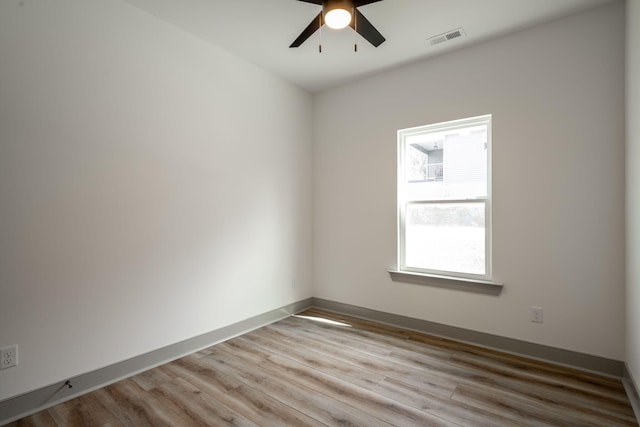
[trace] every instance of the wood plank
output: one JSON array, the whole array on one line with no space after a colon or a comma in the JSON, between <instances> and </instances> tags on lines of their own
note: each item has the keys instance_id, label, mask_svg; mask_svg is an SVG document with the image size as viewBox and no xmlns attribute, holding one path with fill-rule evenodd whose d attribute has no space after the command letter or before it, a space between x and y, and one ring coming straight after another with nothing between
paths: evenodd
<instances>
[{"instance_id":1,"label":"wood plank","mask_svg":"<svg viewBox=\"0 0 640 427\"><path fill-rule=\"evenodd\" d=\"M337 364L352 364L358 367L360 372L369 372L373 374L383 372L385 376L394 378L435 394L440 394L447 397L452 394L456 386L456 382L438 375L438 371L425 365L419 366L410 366L397 360L392 359L388 356L382 357L364 354L348 347L336 345L327 340L317 339L321 335L317 334L316 338L312 339L301 336L293 337L288 340L306 348L313 348L315 352L322 354L328 359L335 360ZM267 327L258 332L264 333L268 332Z\"/></svg>"},{"instance_id":2,"label":"wood plank","mask_svg":"<svg viewBox=\"0 0 640 427\"><path fill-rule=\"evenodd\" d=\"M369 371L363 371L353 364L347 363L339 363L333 359L308 348L298 348L283 342L274 341L257 334L245 334L241 339L249 341L254 344L264 348L276 355L281 355L294 360L299 363L330 374L338 378L348 378L350 382L361 387L366 388L384 379L384 373L372 373Z\"/></svg>"},{"instance_id":3,"label":"wood plank","mask_svg":"<svg viewBox=\"0 0 640 427\"><path fill-rule=\"evenodd\" d=\"M87 394L55 406L48 411L57 424L61 426L85 426L100 425L106 427L117 427L125 425L103 405L97 398L95 394Z\"/></svg>"},{"instance_id":4,"label":"wood plank","mask_svg":"<svg viewBox=\"0 0 640 427\"><path fill-rule=\"evenodd\" d=\"M23 418L17 421L7 424L7 427L57 427L58 425L51 416L47 410L43 410L32 415L28 417Z\"/></svg>"},{"instance_id":5,"label":"wood plank","mask_svg":"<svg viewBox=\"0 0 640 427\"><path fill-rule=\"evenodd\" d=\"M137 375L131 378L135 383L143 389L147 391L159 386L165 383L173 380L175 376L169 374L167 370L162 368L163 367L158 367L144 372Z\"/></svg>"},{"instance_id":6,"label":"wood plank","mask_svg":"<svg viewBox=\"0 0 640 427\"><path fill-rule=\"evenodd\" d=\"M164 405L156 398L152 395L146 392L130 379L127 379L98 390L94 392L97 399L119 419L125 426L169 426L188 425L188 418L176 413Z\"/></svg>"},{"instance_id":7,"label":"wood plank","mask_svg":"<svg viewBox=\"0 0 640 427\"><path fill-rule=\"evenodd\" d=\"M409 406L373 392L365 388L357 386L352 383L325 373L316 369L309 369L308 365L304 365L280 355L274 355L267 360L261 363L260 368L281 370L294 376L302 383L310 387L320 387L323 394L327 395L336 401L345 401L362 411L369 413L377 418L395 425L446 426L457 426L458 424L449 422L426 411L420 411Z\"/></svg>"},{"instance_id":8,"label":"wood plank","mask_svg":"<svg viewBox=\"0 0 640 427\"><path fill-rule=\"evenodd\" d=\"M460 386L453 395L452 399L467 403L472 406L488 410L506 418L510 418L515 421L520 420L526 420L528 425L575 426L575 425L597 427L606 426L610 427L632 425L628 423L593 417L565 407L561 404L551 405L544 405L522 396L517 396L494 389L489 389L479 386Z\"/></svg>"},{"instance_id":9,"label":"wood plank","mask_svg":"<svg viewBox=\"0 0 640 427\"><path fill-rule=\"evenodd\" d=\"M334 343L343 345L355 348L359 351L369 354L379 356L384 356L389 354L391 350L389 346L386 346L377 341L371 340L358 340L356 337L345 334L336 333L331 337ZM300 322L294 317L292 317L268 326L270 328L275 328L292 332L291 336L294 337L304 334L306 336L313 336L323 329L317 327L311 322ZM339 332L341 328L335 328L330 330Z\"/></svg>"},{"instance_id":10,"label":"wood plank","mask_svg":"<svg viewBox=\"0 0 640 427\"><path fill-rule=\"evenodd\" d=\"M408 339L413 332L405 331L401 333L395 328L382 325L370 326L372 322L364 321L360 319L342 316L334 317L328 312L327 318L331 320L335 320L347 323L353 326L348 328L337 328L330 325L315 323L314 326L317 330L321 330L334 335L344 336L350 339L354 346L358 347L362 344L366 344L370 343L385 346L395 351L398 348L420 352L446 361L450 355L449 349L435 345L425 345ZM316 311L314 316L320 316L320 312ZM389 333L385 333L388 329Z\"/></svg>"},{"instance_id":11,"label":"wood plank","mask_svg":"<svg viewBox=\"0 0 640 427\"><path fill-rule=\"evenodd\" d=\"M210 395L229 408L260 425L285 425L308 426L321 426L322 424L305 414L295 410L266 394L247 386L235 376L229 375L221 370L205 363L205 358L197 358L187 357L171 364L171 369L175 369L175 373L182 372L180 377L192 384L197 389Z\"/></svg>"},{"instance_id":12,"label":"wood plank","mask_svg":"<svg viewBox=\"0 0 640 427\"><path fill-rule=\"evenodd\" d=\"M268 369L269 366L261 365L263 369L257 370L250 362L225 351L221 351L206 358L202 361L230 375L243 378L247 385L268 395L301 412L305 413L315 419L327 425L360 426L387 426L391 425L341 401L337 401L323 394L322 389L317 387L311 388L298 382L297 377L284 373L280 370Z\"/></svg>"},{"instance_id":13,"label":"wood plank","mask_svg":"<svg viewBox=\"0 0 640 427\"><path fill-rule=\"evenodd\" d=\"M188 417L191 421L189 425L233 426L246 427L258 426L258 425L225 405L210 395L201 391L190 383L181 378L177 378L168 383L165 383L151 392L161 399L171 401L180 408L184 415Z\"/></svg>"},{"instance_id":14,"label":"wood plank","mask_svg":"<svg viewBox=\"0 0 640 427\"><path fill-rule=\"evenodd\" d=\"M399 393L400 387L394 388L392 384L383 381L387 386L380 384L373 386L372 391L378 391L379 394L421 410L429 410L435 407L449 410L452 406L456 407L455 416L438 411L434 411L442 418L461 425L488 426L495 426L500 419L493 414L478 411L473 408L467 408L452 401L447 397L437 396L417 387ZM245 357L246 352L228 352L226 357L218 353L218 357L224 357L227 366L232 365L236 370L236 374L252 380L257 384L275 381L282 381L283 385L289 388L294 384L302 388L299 392L303 396L308 396L310 391L317 395L324 394L324 389L316 387L307 387L300 385L299 378L281 370L260 369L260 374L256 374L256 368L252 365L235 364L227 358L234 357L243 359L245 363L254 363L253 357ZM343 425L347 420L351 421L353 415L361 413L352 407L348 417L334 417L333 421L324 417L313 416L317 419L329 425ZM325 400L329 398L328 402L307 401L307 408L321 408L328 403L332 406L343 402L324 395L321 399ZM373 421L364 419L359 415L354 425L376 425ZM434 399L439 401L440 405L433 405ZM344 404L350 404L347 399ZM341 422L334 422L337 418ZM263 363L260 367L266 367ZM511 422L512 426L518 426ZM238 350L240 347L233 346Z\"/></svg>"},{"instance_id":15,"label":"wood plank","mask_svg":"<svg viewBox=\"0 0 640 427\"><path fill-rule=\"evenodd\" d=\"M569 376L563 381L555 376L552 382L547 376L536 375L513 368L498 367L490 363L485 359L460 359L456 357L449 363L466 371L482 372L488 378L492 378L495 386L507 391L520 394L544 402L552 404L556 402L563 402L563 406L572 408L589 415L600 416L606 419L633 420L634 414L625 395L615 392L605 392L597 387L585 388L576 385L575 379ZM570 381L573 386L567 386Z\"/></svg>"},{"instance_id":16,"label":"wood plank","mask_svg":"<svg viewBox=\"0 0 640 427\"><path fill-rule=\"evenodd\" d=\"M520 427L528 425L527 424L507 418L493 412L488 411L483 408L479 408L436 394L432 394L421 389L393 379L389 378L383 381L372 388L373 391L386 396L420 410L428 410L436 415L448 420L464 426L489 426L493 427L498 426Z\"/></svg>"}]
</instances>

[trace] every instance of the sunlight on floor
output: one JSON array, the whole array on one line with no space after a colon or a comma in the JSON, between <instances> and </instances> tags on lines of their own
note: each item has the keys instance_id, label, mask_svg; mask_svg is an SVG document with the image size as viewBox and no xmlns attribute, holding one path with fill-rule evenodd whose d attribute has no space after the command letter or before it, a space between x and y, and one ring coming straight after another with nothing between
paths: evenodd
<instances>
[{"instance_id":1,"label":"sunlight on floor","mask_svg":"<svg viewBox=\"0 0 640 427\"><path fill-rule=\"evenodd\" d=\"M339 326L342 326L351 327L351 325L346 323L336 321L319 317L302 315L293 315L293 317L301 318L317 322L322 323Z\"/></svg>"}]
</instances>

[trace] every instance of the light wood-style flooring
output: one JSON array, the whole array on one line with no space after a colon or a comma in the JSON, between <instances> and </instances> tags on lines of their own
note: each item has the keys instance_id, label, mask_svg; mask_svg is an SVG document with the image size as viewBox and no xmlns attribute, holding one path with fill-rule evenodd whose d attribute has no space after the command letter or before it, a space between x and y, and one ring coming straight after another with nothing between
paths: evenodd
<instances>
[{"instance_id":1,"label":"light wood-style flooring","mask_svg":"<svg viewBox=\"0 0 640 427\"><path fill-rule=\"evenodd\" d=\"M619 380L544 363L312 308L297 316L291 317L35 414L10 425L21 426L213 426L219 425L260 426L621 426L637 426L631 407Z\"/></svg>"}]
</instances>

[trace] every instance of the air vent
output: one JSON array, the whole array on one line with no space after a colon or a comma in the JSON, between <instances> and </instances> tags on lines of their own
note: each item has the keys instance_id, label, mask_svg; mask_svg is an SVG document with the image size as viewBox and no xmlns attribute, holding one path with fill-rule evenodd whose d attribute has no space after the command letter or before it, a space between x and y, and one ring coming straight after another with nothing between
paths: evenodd
<instances>
[{"instance_id":1,"label":"air vent","mask_svg":"<svg viewBox=\"0 0 640 427\"><path fill-rule=\"evenodd\" d=\"M428 39L431 45L432 46L462 37L465 35L463 28L457 28L457 29L449 31L445 33L434 36Z\"/></svg>"}]
</instances>

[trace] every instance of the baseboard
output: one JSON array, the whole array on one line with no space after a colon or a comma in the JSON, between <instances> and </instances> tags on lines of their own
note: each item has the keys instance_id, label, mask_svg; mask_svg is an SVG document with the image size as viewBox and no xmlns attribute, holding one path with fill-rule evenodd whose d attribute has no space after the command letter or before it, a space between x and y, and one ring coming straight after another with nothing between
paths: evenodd
<instances>
[{"instance_id":1,"label":"baseboard","mask_svg":"<svg viewBox=\"0 0 640 427\"><path fill-rule=\"evenodd\" d=\"M624 362L553 347L456 327L356 306L322 299L313 297L312 302L314 307L320 308L339 313L442 337L458 341L490 348L527 357L619 378L623 378Z\"/></svg>"},{"instance_id":2,"label":"baseboard","mask_svg":"<svg viewBox=\"0 0 640 427\"><path fill-rule=\"evenodd\" d=\"M66 379L59 382L0 402L0 425L4 425L47 408L128 377L179 358L210 346L282 319L312 306L313 299L309 298L250 318L239 322L130 359L90 372L69 378L73 387L69 388L65 384Z\"/></svg>"},{"instance_id":3,"label":"baseboard","mask_svg":"<svg viewBox=\"0 0 640 427\"><path fill-rule=\"evenodd\" d=\"M625 362L624 367L624 371L622 379L622 382L637 420L640 425L640 399L637 384L629 369L628 365Z\"/></svg>"}]
</instances>

